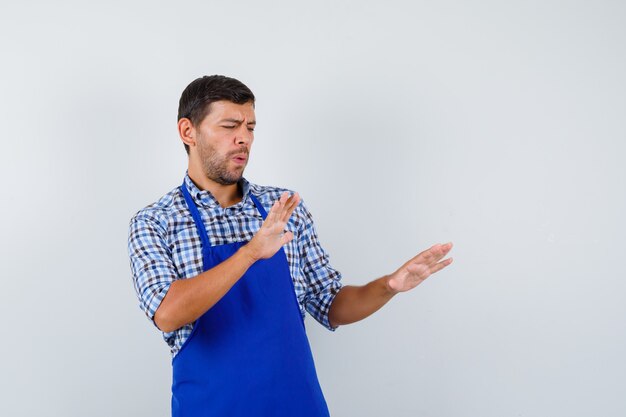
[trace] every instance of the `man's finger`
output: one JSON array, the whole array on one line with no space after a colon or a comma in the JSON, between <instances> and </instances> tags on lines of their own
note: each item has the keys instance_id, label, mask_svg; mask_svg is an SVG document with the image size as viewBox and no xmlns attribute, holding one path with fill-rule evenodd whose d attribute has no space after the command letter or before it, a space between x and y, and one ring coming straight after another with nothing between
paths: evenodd
<instances>
[{"instance_id":1,"label":"man's finger","mask_svg":"<svg viewBox=\"0 0 626 417\"><path fill-rule=\"evenodd\" d=\"M433 274L437 272L451 264L453 262L453 258L449 258L437 263L434 265L430 267L430 273Z\"/></svg>"},{"instance_id":2,"label":"man's finger","mask_svg":"<svg viewBox=\"0 0 626 417\"><path fill-rule=\"evenodd\" d=\"M433 256L434 258L433 252L439 244L436 244L429 248L430 249L425 250L418 254L408 262L413 263L417 262L420 263L425 263L429 264L432 262Z\"/></svg>"},{"instance_id":3,"label":"man's finger","mask_svg":"<svg viewBox=\"0 0 626 417\"><path fill-rule=\"evenodd\" d=\"M289 242L293 239L293 233L289 231L286 231L281 238L281 244L284 245Z\"/></svg>"},{"instance_id":4,"label":"man's finger","mask_svg":"<svg viewBox=\"0 0 626 417\"><path fill-rule=\"evenodd\" d=\"M264 224L268 225L269 226L273 224L276 220L278 213L280 205L280 200L276 200L272 206L264 222Z\"/></svg>"},{"instance_id":5,"label":"man's finger","mask_svg":"<svg viewBox=\"0 0 626 417\"><path fill-rule=\"evenodd\" d=\"M278 203L276 213L275 211L274 221L280 221L280 219L282 219L284 211L285 206L288 201L288 194L287 192L283 192L280 196L276 203Z\"/></svg>"},{"instance_id":6,"label":"man's finger","mask_svg":"<svg viewBox=\"0 0 626 417\"><path fill-rule=\"evenodd\" d=\"M294 196L292 195L286 200L281 208L279 215L279 219L282 221L285 221L285 217L289 210L293 204L293 202Z\"/></svg>"},{"instance_id":7,"label":"man's finger","mask_svg":"<svg viewBox=\"0 0 626 417\"><path fill-rule=\"evenodd\" d=\"M435 244L430 248L420 253L413 258L410 262L422 262L430 265L437 262L445 256L451 249L453 245L451 242L444 244Z\"/></svg>"},{"instance_id":8,"label":"man's finger","mask_svg":"<svg viewBox=\"0 0 626 417\"><path fill-rule=\"evenodd\" d=\"M291 216L293 212L297 206L299 202L299 196L296 192L295 194L291 196L286 205L284 210L283 215L281 218L282 221L287 222Z\"/></svg>"},{"instance_id":9,"label":"man's finger","mask_svg":"<svg viewBox=\"0 0 626 417\"><path fill-rule=\"evenodd\" d=\"M429 251L431 263L433 263L437 262L443 258L449 252L451 248L451 244L437 244L432 247Z\"/></svg>"},{"instance_id":10,"label":"man's finger","mask_svg":"<svg viewBox=\"0 0 626 417\"><path fill-rule=\"evenodd\" d=\"M295 194L293 194L287 199L283 207L283 213L281 214L285 215L283 214L288 211L292 206L294 202L295 196Z\"/></svg>"}]
</instances>

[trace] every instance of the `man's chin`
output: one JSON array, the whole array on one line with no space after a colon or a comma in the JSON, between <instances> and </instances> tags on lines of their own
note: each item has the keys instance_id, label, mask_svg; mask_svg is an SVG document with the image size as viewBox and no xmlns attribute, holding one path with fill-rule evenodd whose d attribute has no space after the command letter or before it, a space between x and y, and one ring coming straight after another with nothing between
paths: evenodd
<instances>
[{"instance_id":1,"label":"man's chin","mask_svg":"<svg viewBox=\"0 0 626 417\"><path fill-rule=\"evenodd\" d=\"M214 181L222 185L232 185L236 184L240 181L243 176L243 173L237 177L233 176L227 178L221 177L214 179Z\"/></svg>"}]
</instances>

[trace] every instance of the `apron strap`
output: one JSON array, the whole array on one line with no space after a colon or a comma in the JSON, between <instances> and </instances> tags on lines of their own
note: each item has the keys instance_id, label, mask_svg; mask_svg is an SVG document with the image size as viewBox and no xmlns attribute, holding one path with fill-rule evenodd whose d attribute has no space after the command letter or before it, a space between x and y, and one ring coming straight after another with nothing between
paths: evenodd
<instances>
[{"instance_id":1,"label":"apron strap","mask_svg":"<svg viewBox=\"0 0 626 417\"><path fill-rule=\"evenodd\" d=\"M203 253L211 247L207 232L203 221L195 203L191 195L186 186L184 181L183 184L179 187L190 211L199 233L203 249ZM252 193L248 193L251 199L264 220L266 219L267 213L257 198Z\"/></svg>"},{"instance_id":2,"label":"apron strap","mask_svg":"<svg viewBox=\"0 0 626 417\"><path fill-rule=\"evenodd\" d=\"M208 234L205 227L200 214L193 199L186 186L184 181L180 188L196 225L202 244L203 249L203 253L211 246L208 238Z\"/></svg>"},{"instance_id":3,"label":"apron strap","mask_svg":"<svg viewBox=\"0 0 626 417\"><path fill-rule=\"evenodd\" d=\"M249 193L249 195L255 205L260 213L263 219L265 220L267 216L267 213L261 204L255 196L251 193Z\"/></svg>"}]
</instances>

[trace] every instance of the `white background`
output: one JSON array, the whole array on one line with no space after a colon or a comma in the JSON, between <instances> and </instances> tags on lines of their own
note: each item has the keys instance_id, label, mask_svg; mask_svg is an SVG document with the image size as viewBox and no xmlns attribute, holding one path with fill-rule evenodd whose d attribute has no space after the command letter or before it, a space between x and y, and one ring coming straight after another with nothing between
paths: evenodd
<instances>
[{"instance_id":1,"label":"white background","mask_svg":"<svg viewBox=\"0 0 626 417\"><path fill-rule=\"evenodd\" d=\"M182 182L187 159L175 129L178 98L186 85L200 75L219 73L240 79L256 93L258 129L246 177L254 182L298 189L313 213L322 242L347 284L359 284L393 271L412 255L437 242L454 241L454 264L410 293L399 296L373 317L330 334L309 318L307 322L321 382L333 416L482 416L626 416L626 322L624 249L626 102L626 7L622 1L480 1L158 2L3 2L0 8L0 148L2 288L0 294L2 324L0 416L169 416L170 365L168 348L137 306L125 247L130 216Z\"/></svg>"}]
</instances>

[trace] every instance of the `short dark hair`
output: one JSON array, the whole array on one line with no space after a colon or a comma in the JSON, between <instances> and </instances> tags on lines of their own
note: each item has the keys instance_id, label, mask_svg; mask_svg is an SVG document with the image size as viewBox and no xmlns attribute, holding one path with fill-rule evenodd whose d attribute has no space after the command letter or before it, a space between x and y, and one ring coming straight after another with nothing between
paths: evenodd
<instances>
[{"instance_id":1,"label":"short dark hair","mask_svg":"<svg viewBox=\"0 0 626 417\"><path fill-rule=\"evenodd\" d=\"M212 75L198 78L191 82L184 90L179 100L178 119L187 118L191 121L194 126L198 126L209 112L210 104L216 101L225 100L238 104L244 104L250 102L255 103L255 97L251 90L239 80L221 75ZM189 146L184 144L187 153L189 153Z\"/></svg>"}]
</instances>

